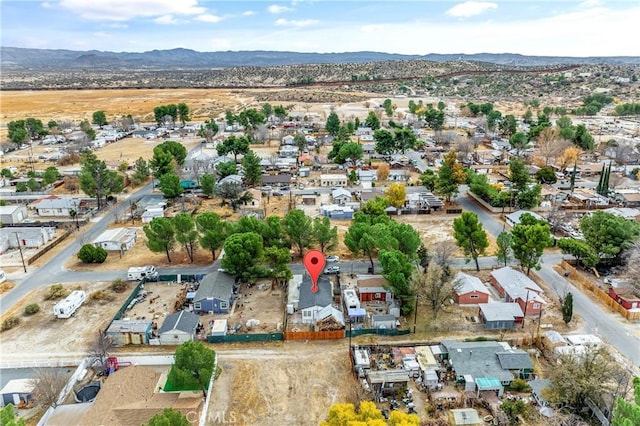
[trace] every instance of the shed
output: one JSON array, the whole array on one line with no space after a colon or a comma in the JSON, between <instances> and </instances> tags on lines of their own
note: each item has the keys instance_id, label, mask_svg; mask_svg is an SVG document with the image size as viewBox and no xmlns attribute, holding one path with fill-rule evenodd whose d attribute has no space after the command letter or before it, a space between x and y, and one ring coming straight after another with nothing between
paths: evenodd
<instances>
[{"instance_id":1,"label":"shed","mask_svg":"<svg viewBox=\"0 0 640 426\"><path fill-rule=\"evenodd\" d=\"M478 393L482 391L495 391L499 397L504 393L504 388L499 379L494 377L479 377L474 379L477 387Z\"/></svg>"},{"instance_id":2,"label":"shed","mask_svg":"<svg viewBox=\"0 0 640 426\"><path fill-rule=\"evenodd\" d=\"M440 370L440 365L436 360L429 346L416 346L415 351L416 359L422 371L436 370Z\"/></svg>"},{"instance_id":3,"label":"shed","mask_svg":"<svg viewBox=\"0 0 640 426\"><path fill-rule=\"evenodd\" d=\"M151 320L114 320L106 331L106 334L111 340L115 346L131 345L140 345L149 343L149 336L151 332L152 322Z\"/></svg>"},{"instance_id":4,"label":"shed","mask_svg":"<svg viewBox=\"0 0 640 426\"><path fill-rule=\"evenodd\" d=\"M100 247L108 251L127 251L134 247L137 237L137 230L134 228L114 228L105 230L102 234L93 241L93 246Z\"/></svg>"},{"instance_id":5,"label":"shed","mask_svg":"<svg viewBox=\"0 0 640 426\"><path fill-rule=\"evenodd\" d=\"M397 392L400 388L405 388L410 379L406 370L402 369L393 369L389 370L384 370L376 371L370 370L367 374L367 380L372 390L375 399L379 400L380 397Z\"/></svg>"},{"instance_id":6,"label":"shed","mask_svg":"<svg viewBox=\"0 0 640 426\"><path fill-rule=\"evenodd\" d=\"M17 407L21 402L27 402L32 400L32 395L35 385L32 379L12 379L0 390L1 405L5 406L8 404L12 404Z\"/></svg>"},{"instance_id":7,"label":"shed","mask_svg":"<svg viewBox=\"0 0 640 426\"><path fill-rule=\"evenodd\" d=\"M548 330L543 333L543 342L546 347L550 348L554 348L563 346L567 346L567 342L563 336L558 332L554 330Z\"/></svg>"},{"instance_id":8,"label":"shed","mask_svg":"<svg viewBox=\"0 0 640 426\"><path fill-rule=\"evenodd\" d=\"M393 315L387 314L381 315L371 315L371 322L372 328L379 329L396 329L396 319Z\"/></svg>"},{"instance_id":9,"label":"shed","mask_svg":"<svg viewBox=\"0 0 640 426\"><path fill-rule=\"evenodd\" d=\"M570 345L577 346L581 345L584 346L600 347L603 343L601 339L595 335L589 334L584 334L580 335L566 335L565 338Z\"/></svg>"},{"instance_id":10,"label":"shed","mask_svg":"<svg viewBox=\"0 0 640 426\"><path fill-rule=\"evenodd\" d=\"M211 327L211 335L214 336L225 336L227 333L228 320L226 319L215 319Z\"/></svg>"},{"instance_id":11,"label":"shed","mask_svg":"<svg viewBox=\"0 0 640 426\"><path fill-rule=\"evenodd\" d=\"M438 387L439 382L439 378L437 372L434 370L426 370L423 374L422 381L424 386L431 390L436 390Z\"/></svg>"},{"instance_id":12,"label":"shed","mask_svg":"<svg viewBox=\"0 0 640 426\"><path fill-rule=\"evenodd\" d=\"M381 275L357 275L357 284L361 302L378 301L390 302L393 298L393 293L384 286L388 286L388 281Z\"/></svg>"},{"instance_id":13,"label":"shed","mask_svg":"<svg viewBox=\"0 0 640 426\"><path fill-rule=\"evenodd\" d=\"M6 206L0 206L0 222L4 225L12 225L23 222L27 215L27 210L25 206L21 205L10 205Z\"/></svg>"},{"instance_id":14,"label":"shed","mask_svg":"<svg viewBox=\"0 0 640 426\"><path fill-rule=\"evenodd\" d=\"M481 426L483 423L478 414L477 410L469 408L465 408L463 409L453 409L449 411L449 424L452 426L463 426L461 425L470 426Z\"/></svg>"},{"instance_id":15,"label":"shed","mask_svg":"<svg viewBox=\"0 0 640 426\"><path fill-rule=\"evenodd\" d=\"M54 238L55 234L55 228L51 227L4 227L0 229L0 254L10 248L18 248L18 242L22 248L39 248L46 244Z\"/></svg>"},{"instance_id":16,"label":"shed","mask_svg":"<svg viewBox=\"0 0 640 426\"><path fill-rule=\"evenodd\" d=\"M498 302L494 303L479 304L481 319L486 329L514 329L515 323L521 321L524 315L518 303L511 303Z\"/></svg>"},{"instance_id":17,"label":"shed","mask_svg":"<svg viewBox=\"0 0 640 426\"><path fill-rule=\"evenodd\" d=\"M521 219L521 216L525 214L529 214L539 221L546 222L544 218L538 214L534 212L525 210L519 210L509 214L505 216L505 220L508 225L512 227L520 223Z\"/></svg>"},{"instance_id":18,"label":"shed","mask_svg":"<svg viewBox=\"0 0 640 426\"><path fill-rule=\"evenodd\" d=\"M202 312L207 313L225 313L229 312L233 297L233 292L235 280L234 277L224 272L217 271L205 276L201 281L194 299L194 313Z\"/></svg>"},{"instance_id":19,"label":"shed","mask_svg":"<svg viewBox=\"0 0 640 426\"><path fill-rule=\"evenodd\" d=\"M182 310L182 311L171 314L166 317L159 331L159 339L161 345L178 345L195 339L197 327L198 327L199 319L198 315Z\"/></svg>"}]
</instances>

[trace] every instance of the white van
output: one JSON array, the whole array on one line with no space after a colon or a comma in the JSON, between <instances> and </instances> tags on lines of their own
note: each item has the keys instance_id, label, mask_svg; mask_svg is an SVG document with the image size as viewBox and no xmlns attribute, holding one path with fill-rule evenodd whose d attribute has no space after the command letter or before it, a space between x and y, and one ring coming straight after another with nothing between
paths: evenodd
<instances>
[{"instance_id":1,"label":"white van","mask_svg":"<svg viewBox=\"0 0 640 426\"><path fill-rule=\"evenodd\" d=\"M137 267L132 267L128 269L127 276L127 280L132 281L136 281L144 279L148 281L158 281L158 272L155 266L147 265L149 266Z\"/></svg>"},{"instance_id":2,"label":"white van","mask_svg":"<svg viewBox=\"0 0 640 426\"><path fill-rule=\"evenodd\" d=\"M0 283L1 283L5 282L7 278L4 270L0 269Z\"/></svg>"}]
</instances>

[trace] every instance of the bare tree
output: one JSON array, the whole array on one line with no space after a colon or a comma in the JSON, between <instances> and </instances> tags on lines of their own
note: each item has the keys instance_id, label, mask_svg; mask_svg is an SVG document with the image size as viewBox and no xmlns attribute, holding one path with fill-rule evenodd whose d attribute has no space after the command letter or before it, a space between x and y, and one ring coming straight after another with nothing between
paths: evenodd
<instances>
[{"instance_id":1,"label":"bare tree","mask_svg":"<svg viewBox=\"0 0 640 426\"><path fill-rule=\"evenodd\" d=\"M472 141L468 138L457 138L455 150L457 154L457 160L460 162L465 162L469 160L469 155L475 150Z\"/></svg>"},{"instance_id":2,"label":"bare tree","mask_svg":"<svg viewBox=\"0 0 640 426\"><path fill-rule=\"evenodd\" d=\"M550 127L546 127L539 135L537 144L536 146L541 156L544 160L544 165L548 166L551 159L558 157L562 152L571 145L571 143L561 138L557 129Z\"/></svg>"},{"instance_id":3,"label":"bare tree","mask_svg":"<svg viewBox=\"0 0 640 426\"><path fill-rule=\"evenodd\" d=\"M443 309L444 304L452 297L459 283L454 281L451 272L436 263L431 262L425 271L417 267L411 277L411 282L419 300L425 301L432 315L432 320L435 321L439 312Z\"/></svg>"},{"instance_id":4,"label":"bare tree","mask_svg":"<svg viewBox=\"0 0 640 426\"><path fill-rule=\"evenodd\" d=\"M451 258L457 249L457 245L453 239L448 239L440 241L433 244L433 248L431 254L431 259L438 265L443 268L448 266L450 262Z\"/></svg>"},{"instance_id":5,"label":"bare tree","mask_svg":"<svg viewBox=\"0 0 640 426\"><path fill-rule=\"evenodd\" d=\"M102 332L98 332L97 336L90 345L88 349L88 356L94 359L94 364L97 363L102 370L105 371L107 367L107 359L109 356L109 352L113 345L111 338Z\"/></svg>"},{"instance_id":6,"label":"bare tree","mask_svg":"<svg viewBox=\"0 0 640 426\"><path fill-rule=\"evenodd\" d=\"M65 386L68 380L68 378L60 368L41 368L34 370L36 375L29 381L34 387L33 395L36 405L45 409L51 407L55 408L58 404L59 395Z\"/></svg>"}]
</instances>

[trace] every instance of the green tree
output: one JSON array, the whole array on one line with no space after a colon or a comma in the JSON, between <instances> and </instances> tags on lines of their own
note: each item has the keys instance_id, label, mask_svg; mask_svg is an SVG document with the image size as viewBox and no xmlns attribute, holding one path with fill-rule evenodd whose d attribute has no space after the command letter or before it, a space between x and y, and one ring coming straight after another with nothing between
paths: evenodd
<instances>
[{"instance_id":1,"label":"green tree","mask_svg":"<svg viewBox=\"0 0 640 426\"><path fill-rule=\"evenodd\" d=\"M557 178L555 172L549 167L544 167L540 168L536 173L535 176L537 180L540 184L553 184L557 182Z\"/></svg>"},{"instance_id":2,"label":"green tree","mask_svg":"<svg viewBox=\"0 0 640 426\"><path fill-rule=\"evenodd\" d=\"M216 180L214 176L210 174L204 174L200 179L200 183L201 189L203 194L208 197L212 197L215 193L216 188L215 187Z\"/></svg>"},{"instance_id":3,"label":"green tree","mask_svg":"<svg viewBox=\"0 0 640 426\"><path fill-rule=\"evenodd\" d=\"M24 418L16 418L16 415L13 404L9 403L0 409L0 424L4 426L25 426L26 424Z\"/></svg>"},{"instance_id":4,"label":"green tree","mask_svg":"<svg viewBox=\"0 0 640 426\"><path fill-rule=\"evenodd\" d=\"M259 111L253 108L241 111L238 115L238 123L245 127L247 132L252 133L256 131L258 127L266 122L266 117Z\"/></svg>"},{"instance_id":5,"label":"green tree","mask_svg":"<svg viewBox=\"0 0 640 426\"><path fill-rule=\"evenodd\" d=\"M211 212L200 213L196 218L196 225L197 229L200 234L199 242L202 248L209 250L212 255L212 261L216 261L216 250L222 249L226 236L225 225L218 214Z\"/></svg>"},{"instance_id":6,"label":"green tree","mask_svg":"<svg viewBox=\"0 0 640 426\"><path fill-rule=\"evenodd\" d=\"M98 209L102 209L108 197L112 194L122 192L124 184L124 178L116 172L108 170L105 162L98 159L92 152L88 151L83 153L81 157L81 169L79 177L79 185L83 192L88 196L96 198Z\"/></svg>"},{"instance_id":7,"label":"green tree","mask_svg":"<svg viewBox=\"0 0 640 426\"><path fill-rule=\"evenodd\" d=\"M340 128L341 127L341 123L337 113L333 112L331 112L327 118L325 125L325 129L330 135L335 136L337 135Z\"/></svg>"},{"instance_id":8,"label":"green tree","mask_svg":"<svg viewBox=\"0 0 640 426\"><path fill-rule=\"evenodd\" d=\"M254 186L259 184L262 180L262 173L263 169L261 165L261 159L253 151L249 150L249 151L244 157L242 161L244 183L249 186Z\"/></svg>"},{"instance_id":9,"label":"green tree","mask_svg":"<svg viewBox=\"0 0 640 426\"><path fill-rule=\"evenodd\" d=\"M29 133L26 128L25 120L18 120L14 121L10 121L7 125L8 137L10 141L16 144L21 145L26 142L29 137Z\"/></svg>"},{"instance_id":10,"label":"green tree","mask_svg":"<svg viewBox=\"0 0 640 426\"><path fill-rule=\"evenodd\" d=\"M228 162L221 162L216 165L216 171L219 178L222 179L228 176L237 174L237 163L230 161Z\"/></svg>"},{"instance_id":11,"label":"green tree","mask_svg":"<svg viewBox=\"0 0 640 426\"><path fill-rule=\"evenodd\" d=\"M611 423L612 426L634 426L640 424L640 377L633 377L634 400L630 402L626 401L623 397L617 397L613 412L613 417Z\"/></svg>"},{"instance_id":12,"label":"green tree","mask_svg":"<svg viewBox=\"0 0 640 426\"><path fill-rule=\"evenodd\" d=\"M506 231L502 231L498 236L496 240L497 248L496 255L498 263L503 264L505 268L512 259L513 252L511 247L513 239L512 234Z\"/></svg>"},{"instance_id":13,"label":"green tree","mask_svg":"<svg viewBox=\"0 0 640 426\"><path fill-rule=\"evenodd\" d=\"M443 128L445 120L445 115L443 111L431 108L427 108L424 113L424 118L426 122L427 126L435 131L439 131Z\"/></svg>"},{"instance_id":14,"label":"green tree","mask_svg":"<svg viewBox=\"0 0 640 426\"><path fill-rule=\"evenodd\" d=\"M148 422L142 426L190 426L191 424L185 415L178 411L171 408L165 408L162 412L155 414Z\"/></svg>"},{"instance_id":15,"label":"green tree","mask_svg":"<svg viewBox=\"0 0 640 426\"><path fill-rule=\"evenodd\" d=\"M232 275L239 277L246 281L253 282L264 272L260 266L264 253L264 249L263 238L258 234L254 232L248 232L244 233L238 233L228 236L224 243L224 254L220 265Z\"/></svg>"},{"instance_id":16,"label":"green tree","mask_svg":"<svg viewBox=\"0 0 640 426\"><path fill-rule=\"evenodd\" d=\"M384 155L388 155L392 154L396 152L396 143L393 134L387 130L383 129L379 129L374 132L373 136L375 143L375 149L379 154Z\"/></svg>"},{"instance_id":17,"label":"green tree","mask_svg":"<svg viewBox=\"0 0 640 426\"><path fill-rule=\"evenodd\" d=\"M500 121L499 128L503 135L509 137L517 132L517 121L514 115L510 114L508 114Z\"/></svg>"},{"instance_id":18,"label":"green tree","mask_svg":"<svg viewBox=\"0 0 640 426\"><path fill-rule=\"evenodd\" d=\"M235 125L233 124L237 122L237 116L233 114L233 113L230 109L226 109L228 110L225 110L225 121L228 126L230 126Z\"/></svg>"},{"instance_id":19,"label":"green tree","mask_svg":"<svg viewBox=\"0 0 640 426\"><path fill-rule=\"evenodd\" d=\"M190 114L190 110L188 106L184 103L178 103L177 106L177 111L178 117L183 127L184 127L185 123L189 121L191 121Z\"/></svg>"},{"instance_id":20,"label":"green tree","mask_svg":"<svg viewBox=\"0 0 640 426\"><path fill-rule=\"evenodd\" d=\"M357 143L353 142L336 142L335 140L332 146L332 151L328 154L328 158L333 160L336 164L344 164L347 160L356 161L363 157L363 149L361 145Z\"/></svg>"},{"instance_id":21,"label":"green tree","mask_svg":"<svg viewBox=\"0 0 640 426\"><path fill-rule=\"evenodd\" d=\"M170 173L174 173L176 168L176 163L174 158L171 153L165 151L159 146L155 146L153 152L153 156L149 163L150 168L153 172L153 176L157 179L166 174Z\"/></svg>"},{"instance_id":22,"label":"green tree","mask_svg":"<svg viewBox=\"0 0 640 426\"><path fill-rule=\"evenodd\" d=\"M98 125L101 128L108 123L105 112L103 111L94 111L92 115L92 124Z\"/></svg>"},{"instance_id":23,"label":"green tree","mask_svg":"<svg viewBox=\"0 0 640 426\"><path fill-rule=\"evenodd\" d=\"M509 176L515 190L520 191L526 190L529 182L530 178L529 172L526 165L522 159L518 158L512 158L509 167Z\"/></svg>"},{"instance_id":24,"label":"green tree","mask_svg":"<svg viewBox=\"0 0 640 426\"><path fill-rule=\"evenodd\" d=\"M368 127L375 131L376 130L380 129L380 120L374 111L370 111L367 116L365 120L365 127Z\"/></svg>"},{"instance_id":25,"label":"green tree","mask_svg":"<svg viewBox=\"0 0 640 426\"><path fill-rule=\"evenodd\" d=\"M40 190L41 188L41 184L33 177L29 179L26 184L29 191L31 192L35 192Z\"/></svg>"},{"instance_id":26,"label":"green tree","mask_svg":"<svg viewBox=\"0 0 640 426\"><path fill-rule=\"evenodd\" d=\"M564 253L573 255L576 258L577 262L585 267L590 268L596 266L600 260L598 253L587 241L570 238L563 238L558 241L558 246L562 251Z\"/></svg>"},{"instance_id":27,"label":"green tree","mask_svg":"<svg viewBox=\"0 0 640 426\"><path fill-rule=\"evenodd\" d=\"M398 128L394 130L394 138L397 150L404 154L407 149L411 149L415 148L417 142L417 138L415 134L411 128Z\"/></svg>"},{"instance_id":28,"label":"green tree","mask_svg":"<svg viewBox=\"0 0 640 426\"><path fill-rule=\"evenodd\" d=\"M304 211L298 209L294 209L287 213L282 221L282 227L285 234L289 240L290 244L297 249L300 258L303 257L305 249L310 248L314 242L314 233L311 218L306 215Z\"/></svg>"},{"instance_id":29,"label":"green tree","mask_svg":"<svg viewBox=\"0 0 640 426\"><path fill-rule=\"evenodd\" d=\"M261 110L260 110L265 117L268 118L273 114L273 108L271 104L269 103L265 103L261 106Z\"/></svg>"},{"instance_id":30,"label":"green tree","mask_svg":"<svg viewBox=\"0 0 640 426\"><path fill-rule=\"evenodd\" d=\"M190 213L179 213L173 217L172 222L175 233L175 238L178 243L182 244L191 262L193 264L195 251L197 249L198 239L198 233L195 228L195 223Z\"/></svg>"},{"instance_id":31,"label":"green tree","mask_svg":"<svg viewBox=\"0 0 640 426\"><path fill-rule=\"evenodd\" d=\"M176 350L174 357L175 360L168 376L168 381L177 386L184 388L193 388L200 389L205 397L208 384L213 373L216 355L214 351L208 348L201 342L188 341L181 344Z\"/></svg>"},{"instance_id":32,"label":"green tree","mask_svg":"<svg viewBox=\"0 0 640 426\"><path fill-rule=\"evenodd\" d=\"M437 185L438 175L430 169L426 169L419 178L421 184L431 192L435 191Z\"/></svg>"},{"instance_id":33,"label":"green tree","mask_svg":"<svg viewBox=\"0 0 640 426\"><path fill-rule=\"evenodd\" d=\"M131 180L134 186L138 186L147 180L150 175L150 171L148 162L141 157L139 157L136 161L133 176L132 174Z\"/></svg>"},{"instance_id":34,"label":"green tree","mask_svg":"<svg viewBox=\"0 0 640 426\"><path fill-rule=\"evenodd\" d=\"M57 181L60 175L59 171L55 166L51 166L47 168L43 174L42 179L42 184L45 186L52 184Z\"/></svg>"},{"instance_id":35,"label":"green tree","mask_svg":"<svg viewBox=\"0 0 640 426\"><path fill-rule=\"evenodd\" d=\"M16 185L16 192L27 192L28 190L27 184L24 182L18 182Z\"/></svg>"},{"instance_id":36,"label":"green tree","mask_svg":"<svg viewBox=\"0 0 640 426\"><path fill-rule=\"evenodd\" d=\"M293 142L296 147L297 147L299 152L305 151L303 150L308 147L307 141L305 135L302 133L298 132L294 137L294 141Z\"/></svg>"},{"instance_id":37,"label":"green tree","mask_svg":"<svg viewBox=\"0 0 640 426\"><path fill-rule=\"evenodd\" d=\"M321 252L325 253L334 249L338 246L338 235L337 226L331 226L331 220L327 217L318 217L313 219L312 235L313 240L318 243Z\"/></svg>"},{"instance_id":38,"label":"green tree","mask_svg":"<svg viewBox=\"0 0 640 426\"><path fill-rule=\"evenodd\" d=\"M81 247L78 253L78 258L84 263L102 263L107 259L108 253L105 249L101 247L97 247L91 244L86 244Z\"/></svg>"},{"instance_id":39,"label":"green tree","mask_svg":"<svg viewBox=\"0 0 640 426\"><path fill-rule=\"evenodd\" d=\"M477 213L472 212L463 212L461 216L453 220L454 237L458 246L462 248L466 256L470 256L475 262L477 271L480 271L478 257L484 253L489 244L486 233L478 219Z\"/></svg>"},{"instance_id":40,"label":"green tree","mask_svg":"<svg viewBox=\"0 0 640 426\"><path fill-rule=\"evenodd\" d=\"M173 173L168 173L160 176L158 187L165 197L170 198L174 198L178 197L183 194L184 188L180 184L180 177Z\"/></svg>"},{"instance_id":41,"label":"green tree","mask_svg":"<svg viewBox=\"0 0 640 426\"><path fill-rule=\"evenodd\" d=\"M275 105L273 112L276 117L279 121L283 121L287 116L288 115L287 110L283 105L277 105L276 107Z\"/></svg>"},{"instance_id":42,"label":"green tree","mask_svg":"<svg viewBox=\"0 0 640 426\"><path fill-rule=\"evenodd\" d=\"M269 247L265 249L265 259L268 265L270 278L271 278L273 283L277 285L285 285L293 277L293 273L289 267L289 263L291 260L290 250L287 248Z\"/></svg>"},{"instance_id":43,"label":"green tree","mask_svg":"<svg viewBox=\"0 0 640 426\"><path fill-rule=\"evenodd\" d=\"M598 254L600 258L613 258L618 260L623 250L629 247L640 235L640 225L638 222L629 220L606 212L596 211L589 215L583 216L580 223L580 228L584 236L585 240Z\"/></svg>"},{"instance_id":44,"label":"green tree","mask_svg":"<svg viewBox=\"0 0 640 426\"><path fill-rule=\"evenodd\" d=\"M421 242L420 236L414 227L408 224L393 221L389 221L388 226L393 237L397 242L397 249L404 254L411 260L415 259L417 251L420 246Z\"/></svg>"},{"instance_id":45,"label":"green tree","mask_svg":"<svg viewBox=\"0 0 640 426\"><path fill-rule=\"evenodd\" d=\"M563 299L561 308L563 320L567 325L572 319L573 311L573 296L570 291Z\"/></svg>"},{"instance_id":46,"label":"green tree","mask_svg":"<svg viewBox=\"0 0 640 426\"><path fill-rule=\"evenodd\" d=\"M414 268L414 264L409 259L409 257L397 250L386 250L382 249L379 254L379 260L384 272L384 276L388 281L393 291L395 298L400 300L402 313L408 316L414 309L415 294L410 282L410 278Z\"/></svg>"},{"instance_id":47,"label":"green tree","mask_svg":"<svg viewBox=\"0 0 640 426\"><path fill-rule=\"evenodd\" d=\"M222 143L217 146L217 151L218 155L223 156L230 154L234 154L234 162L238 163L237 158L238 155L244 155L248 153L249 149L250 142L247 136L237 137L234 135L232 135L227 138Z\"/></svg>"},{"instance_id":48,"label":"green tree","mask_svg":"<svg viewBox=\"0 0 640 426\"><path fill-rule=\"evenodd\" d=\"M375 266L373 259L379 250L386 249L397 249L398 245L398 241L392 236L391 230L388 224L389 219L384 216L371 217L361 212L357 212L352 223L345 235L344 242L348 249L355 255L362 253L368 258L371 264L371 269L373 274Z\"/></svg>"},{"instance_id":49,"label":"green tree","mask_svg":"<svg viewBox=\"0 0 640 426\"><path fill-rule=\"evenodd\" d=\"M175 161L178 166L183 166L187 155L187 151L184 145L178 142L168 140L158 145L154 149L154 157L156 152L156 149L160 149L166 153L170 154Z\"/></svg>"},{"instance_id":50,"label":"green tree","mask_svg":"<svg viewBox=\"0 0 640 426\"><path fill-rule=\"evenodd\" d=\"M204 138L209 143L211 143L218 132L219 131L219 127L216 122L212 119L213 120L206 120L201 126L198 131L198 136Z\"/></svg>"},{"instance_id":51,"label":"green tree","mask_svg":"<svg viewBox=\"0 0 640 426\"><path fill-rule=\"evenodd\" d=\"M528 276L531 268L540 269L540 260L545 248L549 246L553 243L548 224L538 220L528 213L524 213L520 218L520 223L514 226L511 233L513 238L512 247L515 259L519 261L523 269L525 269Z\"/></svg>"},{"instance_id":52,"label":"green tree","mask_svg":"<svg viewBox=\"0 0 640 426\"><path fill-rule=\"evenodd\" d=\"M143 230L147 239L146 246L153 252L160 253L165 252L169 263L171 263L170 253L175 247L176 242L175 237L175 231L171 219L163 217L157 217L152 219L150 223L144 226Z\"/></svg>"},{"instance_id":53,"label":"green tree","mask_svg":"<svg viewBox=\"0 0 640 426\"><path fill-rule=\"evenodd\" d=\"M593 150L594 146L594 139L584 124L580 124L575 127L574 134L573 143L584 150L589 151Z\"/></svg>"},{"instance_id":54,"label":"green tree","mask_svg":"<svg viewBox=\"0 0 640 426\"><path fill-rule=\"evenodd\" d=\"M500 406L501 410L506 414L512 424L514 423L518 423L518 418L521 416L527 418L527 405L521 400L505 400Z\"/></svg>"},{"instance_id":55,"label":"green tree","mask_svg":"<svg viewBox=\"0 0 640 426\"><path fill-rule=\"evenodd\" d=\"M436 186L436 191L445 197L447 202L450 202L452 197L458 193L459 189L459 185L466 181L466 175L463 170L462 165L456 160L456 151L451 151L444 155L442 164L438 172L438 178Z\"/></svg>"},{"instance_id":56,"label":"green tree","mask_svg":"<svg viewBox=\"0 0 640 426\"><path fill-rule=\"evenodd\" d=\"M528 140L527 135L521 132L516 132L509 138L509 142L512 148L516 150L516 156L520 156L522 152L526 149L529 143L529 138Z\"/></svg>"}]
</instances>

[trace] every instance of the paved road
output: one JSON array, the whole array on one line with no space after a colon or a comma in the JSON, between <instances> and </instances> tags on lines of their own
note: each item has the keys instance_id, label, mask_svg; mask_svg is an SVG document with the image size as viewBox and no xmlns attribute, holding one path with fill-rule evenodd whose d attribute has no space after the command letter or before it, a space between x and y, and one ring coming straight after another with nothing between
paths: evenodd
<instances>
[{"instance_id":1,"label":"paved road","mask_svg":"<svg viewBox=\"0 0 640 426\"><path fill-rule=\"evenodd\" d=\"M576 288L567 280L552 268L562 260L563 256L558 254L546 254L542 256L541 269L536 273L561 297L571 291L574 299L574 312L578 313L583 319L585 324L583 329L585 333L595 334L614 347L637 367L640 366L640 326L628 322L618 314L608 312L586 295ZM456 200L466 210L476 212L486 231L495 237L503 230L503 224L469 197L462 195Z\"/></svg>"}]
</instances>

